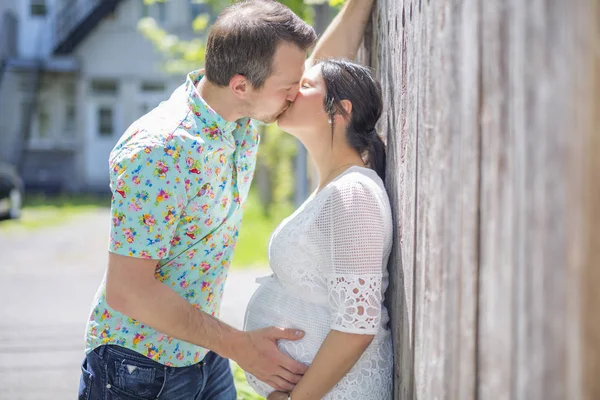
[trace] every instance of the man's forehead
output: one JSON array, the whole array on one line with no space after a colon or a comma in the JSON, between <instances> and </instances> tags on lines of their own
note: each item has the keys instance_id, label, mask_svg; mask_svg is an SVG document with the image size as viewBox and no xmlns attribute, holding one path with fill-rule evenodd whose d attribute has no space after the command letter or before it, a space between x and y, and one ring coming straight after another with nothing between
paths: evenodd
<instances>
[{"instance_id":1,"label":"man's forehead","mask_svg":"<svg viewBox=\"0 0 600 400\"><path fill-rule=\"evenodd\" d=\"M277 84L288 85L298 84L300 81L304 73L304 66L299 68L291 69L286 69L274 70L270 77L271 81Z\"/></svg>"},{"instance_id":2,"label":"man's forehead","mask_svg":"<svg viewBox=\"0 0 600 400\"><path fill-rule=\"evenodd\" d=\"M288 80L292 79L298 81L304 72L305 66L305 61L306 53L296 47L287 45L282 45L274 58L272 76L279 79Z\"/></svg>"}]
</instances>

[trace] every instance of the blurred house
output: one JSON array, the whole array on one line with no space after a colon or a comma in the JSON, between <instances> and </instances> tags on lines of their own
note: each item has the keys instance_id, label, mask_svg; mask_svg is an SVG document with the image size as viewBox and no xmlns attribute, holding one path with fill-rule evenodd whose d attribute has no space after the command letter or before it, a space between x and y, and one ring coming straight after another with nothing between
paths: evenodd
<instances>
[{"instance_id":1,"label":"blurred house","mask_svg":"<svg viewBox=\"0 0 600 400\"><path fill-rule=\"evenodd\" d=\"M169 32L185 37L192 36L192 21L204 6L192 0L174 0L148 5L142 0L1 0L0 5L0 159L17 165L27 186L50 191L108 191L108 154L127 126L167 97L185 79L184 75L170 76L163 71L164 56L137 30L138 21L144 17L152 17Z\"/></svg>"}]
</instances>

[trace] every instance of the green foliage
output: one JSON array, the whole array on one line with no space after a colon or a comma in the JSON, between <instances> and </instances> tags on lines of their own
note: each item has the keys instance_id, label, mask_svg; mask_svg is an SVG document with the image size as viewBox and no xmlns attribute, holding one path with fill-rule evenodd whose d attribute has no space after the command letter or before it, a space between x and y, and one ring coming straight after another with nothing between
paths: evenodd
<instances>
[{"instance_id":1,"label":"green foliage","mask_svg":"<svg viewBox=\"0 0 600 400\"><path fill-rule=\"evenodd\" d=\"M192 24L194 30L198 35L196 39L184 40L166 31L151 17L142 18L138 24L138 30L154 44L168 58L164 66L166 72L176 74L185 73L197 69L204 64L205 46L210 20L210 15L206 14L197 15ZM311 5L329 2L332 7L339 8L346 0L279 0L286 5L305 21L311 25L314 18L314 11ZM233 0L189 0L199 4L205 4L211 8L213 16L217 14L224 8L234 2ZM166 2L170 0L140 0L149 5L159 2Z\"/></svg>"},{"instance_id":2,"label":"green foliage","mask_svg":"<svg viewBox=\"0 0 600 400\"><path fill-rule=\"evenodd\" d=\"M193 20L193 29L199 33L198 37L188 40L181 39L165 30L151 17L147 17L140 20L138 24L138 30L148 39L162 52L166 59L164 66L165 72L173 74L183 74L199 68L204 62L206 43L206 36L205 31L211 16L202 13ZM146 1L155 1L153 0L143 0Z\"/></svg>"},{"instance_id":3,"label":"green foliage","mask_svg":"<svg viewBox=\"0 0 600 400\"><path fill-rule=\"evenodd\" d=\"M280 222L292 212L292 205L288 202L283 202L273 207L272 213L264 214L264 206L261 202L255 185L250 192L248 200L244 203L244 211L242 223L232 262L232 269L239 269L257 267L263 267L268 265L267 248L270 235Z\"/></svg>"},{"instance_id":4,"label":"green foliage","mask_svg":"<svg viewBox=\"0 0 600 400\"><path fill-rule=\"evenodd\" d=\"M110 196L78 195L70 195L50 196L31 194L26 194L21 218L17 220L10 220L0 221L0 233L23 231L32 231L37 229L57 226L63 224L71 219L102 208L110 208Z\"/></svg>"},{"instance_id":5,"label":"green foliage","mask_svg":"<svg viewBox=\"0 0 600 400\"><path fill-rule=\"evenodd\" d=\"M264 213L272 217L288 211L288 205L293 194L294 188L294 174L292 162L296 154L297 146L295 138L279 129L274 125L266 126L261 137L261 145L258 157L258 164L259 168L266 168L267 172L267 178L272 189L267 202L263 196Z\"/></svg>"}]
</instances>

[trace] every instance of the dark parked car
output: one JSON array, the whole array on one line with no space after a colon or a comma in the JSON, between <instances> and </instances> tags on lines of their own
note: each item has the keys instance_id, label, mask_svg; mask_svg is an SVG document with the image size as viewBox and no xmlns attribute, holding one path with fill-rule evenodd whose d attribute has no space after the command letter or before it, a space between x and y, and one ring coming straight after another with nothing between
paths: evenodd
<instances>
[{"instance_id":1,"label":"dark parked car","mask_svg":"<svg viewBox=\"0 0 600 400\"><path fill-rule=\"evenodd\" d=\"M10 165L4 163L0 163L0 217L14 219L19 218L21 214L22 202L24 190L24 185L15 168Z\"/></svg>"}]
</instances>

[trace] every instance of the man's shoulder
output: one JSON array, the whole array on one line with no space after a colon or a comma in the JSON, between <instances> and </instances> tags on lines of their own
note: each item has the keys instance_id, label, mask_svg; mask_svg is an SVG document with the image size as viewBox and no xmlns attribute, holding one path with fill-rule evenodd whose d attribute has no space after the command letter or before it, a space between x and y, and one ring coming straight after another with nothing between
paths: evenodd
<instances>
[{"instance_id":1,"label":"man's shoulder","mask_svg":"<svg viewBox=\"0 0 600 400\"><path fill-rule=\"evenodd\" d=\"M181 147L186 141L176 139L186 135L186 132L192 127L192 123L187 123L189 116L189 109L183 105L175 104L172 98L163 102L155 108L144 115L131 124L119 140L111 153L111 157L114 155L143 150L147 152L157 148L161 149L172 144Z\"/></svg>"},{"instance_id":2,"label":"man's shoulder","mask_svg":"<svg viewBox=\"0 0 600 400\"><path fill-rule=\"evenodd\" d=\"M178 164L182 154L186 154L186 131L181 126L181 121L172 120L144 119L151 114L147 114L129 127L110 153L109 160L111 167L117 164L140 164L140 168L144 168L144 164L152 164L143 160L167 159L170 164Z\"/></svg>"}]
</instances>

